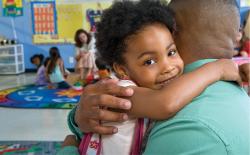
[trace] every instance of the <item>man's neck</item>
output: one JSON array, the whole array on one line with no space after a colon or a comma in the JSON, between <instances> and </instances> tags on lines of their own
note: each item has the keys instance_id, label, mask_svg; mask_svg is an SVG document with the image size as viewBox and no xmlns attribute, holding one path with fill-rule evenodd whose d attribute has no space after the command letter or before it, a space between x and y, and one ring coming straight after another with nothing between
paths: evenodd
<instances>
[{"instance_id":1,"label":"man's neck","mask_svg":"<svg viewBox=\"0 0 250 155\"><path fill-rule=\"evenodd\" d=\"M222 59L222 58L226 59L230 59L232 58L234 53L232 52L233 50L222 48L209 48L211 49L200 51L192 50L188 50L184 52L181 56L183 60L185 65L192 63L199 60L206 59Z\"/></svg>"}]
</instances>

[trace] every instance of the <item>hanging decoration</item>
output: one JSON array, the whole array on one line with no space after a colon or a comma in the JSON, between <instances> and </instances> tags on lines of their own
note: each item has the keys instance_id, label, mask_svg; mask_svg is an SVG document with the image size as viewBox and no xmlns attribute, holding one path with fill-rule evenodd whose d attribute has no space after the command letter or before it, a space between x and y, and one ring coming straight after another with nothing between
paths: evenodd
<instances>
[{"instance_id":1,"label":"hanging decoration","mask_svg":"<svg viewBox=\"0 0 250 155\"><path fill-rule=\"evenodd\" d=\"M10 17L22 16L23 14L23 9L22 0L3 0L3 16L12 16Z\"/></svg>"}]
</instances>

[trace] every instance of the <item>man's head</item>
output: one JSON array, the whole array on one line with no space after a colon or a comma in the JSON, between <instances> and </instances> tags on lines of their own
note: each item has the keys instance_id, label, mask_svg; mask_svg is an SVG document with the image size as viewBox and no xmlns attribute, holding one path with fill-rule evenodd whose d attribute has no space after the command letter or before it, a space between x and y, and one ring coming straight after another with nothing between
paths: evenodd
<instances>
[{"instance_id":1,"label":"man's head","mask_svg":"<svg viewBox=\"0 0 250 155\"><path fill-rule=\"evenodd\" d=\"M234 54L233 50L236 42L236 38L240 27L240 22L238 9L235 0L172 0L168 6L175 12L175 16L177 24L177 32L175 38L176 44L179 51L186 64L200 59L211 58L231 58Z\"/></svg>"}]
</instances>

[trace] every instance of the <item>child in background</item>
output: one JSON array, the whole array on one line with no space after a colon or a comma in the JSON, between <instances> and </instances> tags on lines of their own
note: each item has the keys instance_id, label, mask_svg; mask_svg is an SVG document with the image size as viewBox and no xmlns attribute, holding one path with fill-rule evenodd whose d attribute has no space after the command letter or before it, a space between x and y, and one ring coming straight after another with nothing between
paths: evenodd
<instances>
[{"instance_id":1,"label":"child in background","mask_svg":"<svg viewBox=\"0 0 250 155\"><path fill-rule=\"evenodd\" d=\"M99 80L106 79L106 78L110 78L110 70L105 62L99 57L97 57L97 60L96 58L95 63L98 69Z\"/></svg>"},{"instance_id":2,"label":"child in background","mask_svg":"<svg viewBox=\"0 0 250 155\"><path fill-rule=\"evenodd\" d=\"M94 45L92 41L93 40L90 34L86 31L82 29L80 29L76 31L74 39L75 39L75 43L76 49L75 47L76 53L75 51L76 67L76 72L79 72L81 80L85 80L89 76L93 76L93 74L95 67L94 52L95 50Z\"/></svg>"},{"instance_id":3,"label":"child in background","mask_svg":"<svg viewBox=\"0 0 250 155\"><path fill-rule=\"evenodd\" d=\"M50 83L55 84L57 88L61 89L65 89L70 88L70 86L65 80L66 75L67 77L67 73L65 71L64 64L62 59L60 55L59 49L56 47L51 47L49 52L50 54L50 59L46 68L47 77L49 78Z\"/></svg>"},{"instance_id":4,"label":"child in background","mask_svg":"<svg viewBox=\"0 0 250 155\"><path fill-rule=\"evenodd\" d=\"M249 57L250 55L249 56L250 48L250 43L249 38L248 40L244 34L244 30L241 28L238 33L238 35L236 39L237 42L236 43L235 49L236 53L235 57Z\"/></svg>"},{"instance_id":5,"label":"child in background","mask_svg":"<svg viewBox=\"0 0 250 155\"><path fill-rule=\"evenodd\" d=\"M176 113L188 103L186 96L194 98L200 93L209 85L219 80L234 80L239 79L238 70L234 63L230 60L220 60L209 63L192 72L182 76L183 68L184 64L177 51L171 34L175 33L175 23L173 18L171 12L165 4L158 1L145 1L134 2L127 1L119 2L115 2L109 9L105 10L100 22L97 26L97 49L102 59L110 66L112 66L116 74L121 81L119 83L124 86L139 86L157 90L164 88L167 93L175 93L179 94L180 104L168 98L163 104L169 103L169 107L173 107L174 111L158 108L155 112L149 107L164 107L149 103L145 103L146 108L152 110L147 113L155 114L154 118L159 118L162 113L168 113L166 119ZM87 134L83 135L80 147L80 154L86 154L93 155L100 154L104 155L115 154L123 155L136 154L140 154L141 143L144 132L143 127L147 120L130 118L126 121L121 123L101 122L108 126L117 126L118 132L113 135L109 135ZM64 140L65 147L59 154L79 154L75 137L69 136ZM168 87L168 83L174 80L180 85L177 85L179 92L172 92ZM191 94L182 90L194 83Z\"/></svg>"},{"instance_id":6,"label":"child in background","mask_svg":"<svg viewBox=\"0 0 250 155\"><path fill-rule=\"evenodd\" d=\"M37 54L33 55L30 59L31 63L35 65L36 65L37 69L36 77L35 81L35 85L47 85L49 82L47 78L46 77L46 70L45 68L47 65L49 58L47 58L43 63L44 56L41 54Z\"/></svg>"},{"instance_id":7,"label":"child in background","mask_svg":"<svg viewBox=\"0 0 250 155\"><path fill-rule=\"evenodd\" d=\"M33 55L30 59L30 62L36 66L37 68L37 69L43 64L43 60L44 58L43 54L37 54Z\"/></svg>"},{"instance_id":8,"label":"child in background","mask_svg":"<svg viewBox=\"0 0 250 155\"><path fill-rule=\"evenodd\" d=\"M249 12L248 14L243 22L243 24L240 29L238 34L238 38L237 36L236 41L237 41L235 50L237 51L236 57L250 57L250 38L249 34L247 34L249 31L250 21L247 21L250 19ZM247 28L247 24L249 25Z\"/></svg>"},{"instance_id":9,"label":"child in background","mask_svg":"<svg viewBox=\"0 0 250 155\"><path fill-rule=\"evenodd\" d=\"M37 72L35 81L36 85L47 85L49 84L49 80L46 76L46 67L48 63L50 58L49 57L45 59L44 64L39 67Z\"/></svg>"}]
</instances>

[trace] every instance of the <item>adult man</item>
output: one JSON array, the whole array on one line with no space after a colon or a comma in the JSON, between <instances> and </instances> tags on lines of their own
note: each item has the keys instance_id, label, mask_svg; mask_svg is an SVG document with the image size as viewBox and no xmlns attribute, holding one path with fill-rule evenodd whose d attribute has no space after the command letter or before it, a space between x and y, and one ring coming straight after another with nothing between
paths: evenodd
<instances>
[{"instance_id":1,"label":"adult man","mask_svg":"<svg viewBox=\"0 0 250 155\"><path fill-rule=\"evenodd\" d=\"M157 122L149 136L145 154L249 154L250 121L250 101L246 94L242 89L233 83L220 81L210 86L198 97L172 118L166 121ZM239 29L239 17L235 0L172 0L170 6L176 14L176 18L178 30L175 40L180 53L185 63L188 64L185 68L185 72L189 72L208 62L213 61L209 58L219 59L220 58L230 58L234 55L233 50L236 39L237 32ZM118 131L113 127L104 127L99 125L97 120L101 119L111 121L127 119L127 114L112 112L104 109L100 110L99 107L104 105L110 107L128 109L132 106L126 100L120 100L116 97L110 95L125 96L130 96L132 93L131 89L127 89L116 86L112 81L91 86L87 88L77 109L75 119L81 130L85 132L92 131L102 133L114 133ZM80 133L74 123L74 111L72 111L69 117L70 126L73 131ZM136 100L138 95L136 92L131 101L136 101L134 107L141 101ZM130 113L136 114L132 107Z\"/></svg>"}]
</instances>

